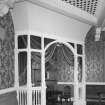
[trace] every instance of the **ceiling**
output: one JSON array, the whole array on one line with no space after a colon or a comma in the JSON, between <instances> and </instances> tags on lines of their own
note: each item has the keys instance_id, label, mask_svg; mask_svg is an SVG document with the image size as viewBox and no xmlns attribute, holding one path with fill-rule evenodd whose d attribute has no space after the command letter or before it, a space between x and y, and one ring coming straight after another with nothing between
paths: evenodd
<instances>
[{"instance_id":1,"label":"ceiling","mask_svg":"<svg viewBox=\"0 0 105 105\"><path fill-rule=\"evenodd\" d=\"M105 0L16 0L19 1L27 1L32 3L35 4L39 5L43 7L59 13L69 17L71 18L71 17L75 19L83 22L87 24L94 25L101 27L104 29L105 25Z\"/></svg>"},{"instance_id":2,"label":"ceiling","mask_svg":"<svg viewBox=\"0 0 105 105\"><path fill-rule=\"evenodd\" d=\"M69 4L74 6L82 10L87 12L92 15L95 15L97 6L98 6L98 2L100 1L97 0L60 0L62 1Z\"/></svg>"}]
</instances>

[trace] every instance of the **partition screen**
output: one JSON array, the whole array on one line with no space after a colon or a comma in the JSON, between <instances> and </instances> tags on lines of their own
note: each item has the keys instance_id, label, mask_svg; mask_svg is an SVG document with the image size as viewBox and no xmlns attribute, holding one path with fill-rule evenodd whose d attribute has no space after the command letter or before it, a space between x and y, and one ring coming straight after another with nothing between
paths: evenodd
<instances>
[{"instance_id":1,"label":"partition screen","mask_svg":"<svg viewBox=\"0 0 105 105\"><path fill-rule=\"evenodd\" d=\"M84 68L83 63L84 65L84 58L83 53L84 55L83 49L83 45L80 43L76 43L68 41L62 41L55 39L43 37L36 35L28 35L25 34L21 35L17 35L16 37L17 41L16 48L16 55L18 62L15 64L18 64L18 70L17 79L18 83L17 84L19 91L19 101L20 105L27 105L28 103L31 105L47 105L60 104L58 105L65 104L76 105L79 103L77 102L85 103L85 97Z\"/></svg>"}]
</instances>

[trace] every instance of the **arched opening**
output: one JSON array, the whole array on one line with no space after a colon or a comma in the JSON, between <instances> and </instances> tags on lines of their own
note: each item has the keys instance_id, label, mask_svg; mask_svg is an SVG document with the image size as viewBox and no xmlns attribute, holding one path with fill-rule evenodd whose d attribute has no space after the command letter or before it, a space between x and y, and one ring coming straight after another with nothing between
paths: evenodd
<instances>
[{"instance_id":1,"label":"arched opening","mask_svg":"<svg viewBox=\"0 0 105 105\"><path fill-rule=\"evenodd\" d=\"M74 59L75 57L73 48L67 43L60 42L56 41L52 42L45 47L45 78L46 88L47 86L46 91L46 105L61 104L66 104L73 105L74 95L74 69L75 69L74 65L75 65L74 63L75 59Z\"/></svg>"}]
</instances>

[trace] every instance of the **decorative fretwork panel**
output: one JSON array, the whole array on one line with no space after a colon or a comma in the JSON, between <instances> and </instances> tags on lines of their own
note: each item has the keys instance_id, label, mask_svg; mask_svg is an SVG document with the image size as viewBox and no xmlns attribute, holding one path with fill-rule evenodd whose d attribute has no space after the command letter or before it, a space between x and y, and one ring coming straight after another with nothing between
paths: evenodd
<instances>
[{"instance_id":1,"label":"decorative fretwork panel","mask_svg":"<svg viewBox=\"0 0 105 105\"><path fill-rule=\"evenodd\" d=\"M83 10L89 13L90 14L94 15L96 11L98 4L98 0L60 0L63 1L67 3L69 3L69 4L81 9L82 10Z\"/></svg>"}]
</instances>

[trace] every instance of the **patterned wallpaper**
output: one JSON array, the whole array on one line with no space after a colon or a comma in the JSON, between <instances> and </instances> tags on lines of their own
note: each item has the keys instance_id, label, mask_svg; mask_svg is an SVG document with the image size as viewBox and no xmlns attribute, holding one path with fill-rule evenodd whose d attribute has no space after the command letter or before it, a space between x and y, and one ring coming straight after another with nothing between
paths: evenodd
<instances>
[{"instance_id":1,"label":"patterned wallpaper","mask_svg":"<svg viewBox=\"0 0 105 105\"><path fill-rule=\"evenodd\" d=\"M87 82L103 82L104 80L104 68L103 70L104 58L103 60L104 56L104 51L103 53L104 50L103 43L99 42L93 42L95 43L87 46L86 47L86 78Z\"/></svg>"},{"instance_id":2,"label":"patterned wallpaper","mask_svg":"<svg viewBox=\"0 0 105 105\"><path fill-rule=\"evenodd\" d=\"M100 39L99 41L95 41L95 27L92 27L88 33L85 40L85 44L86 60L86 81L89 82L104 82L105 80L104 65L104 46L105 42Z\"/></svg>"},{"instance_id":3,"label":"patterned wallpaper","mask_svg":"<svg viewBox=\"0 0 105 105\"><path fill-rule=\"evenodd\" d=\"M56 69L53 65L49 64L47 68L46 66L46 70L49 74L49 78L47 79L52 80L56 80L58 82L73 82L74 80L74 66L70 66L65 60L65 59L61 57L62 60L61 61L59 64L59 65Z\"/></svg>"},{"instance_id":4,"label":"patterned wallpaper","mask_svg":"<svg viewBox=\"0 0 105 105\"><path fill-rule=\"evenodd\" d=\"M60 70L57 71L57 75L56 78L57 76L57 81L60 82L73 82L74 80L74 67L69 65L64 61L62 61L62 66L61 64Z\"/></svg>"},{"instance_id":5,"label":"patterned wallpaper","mask_svg":"<svg viewBox=\"0 0 105 105\"><path fill-rule=\"evenodd\" d=\"M2 27L5 31L5 36L3 40L0 38L0 89L2 89L12 87L14 86L14 28L11 14L9 11L4 17L0 17L0 27Z\"/></svg>"},{"instance_id":6,"label":"patterned wallpaper","mask_svg":"<svg viewBox=\"0 0 105 105\"><path fill-rule=\"evenodd\" d=\"M58 82L73 82L74 80L74 65L69 65L66 61L63 55L62 57L61 55L60 60L61 58L59 65L57 69L56 78Z\"/></svg>"}]
</instances>

